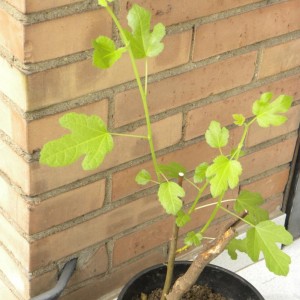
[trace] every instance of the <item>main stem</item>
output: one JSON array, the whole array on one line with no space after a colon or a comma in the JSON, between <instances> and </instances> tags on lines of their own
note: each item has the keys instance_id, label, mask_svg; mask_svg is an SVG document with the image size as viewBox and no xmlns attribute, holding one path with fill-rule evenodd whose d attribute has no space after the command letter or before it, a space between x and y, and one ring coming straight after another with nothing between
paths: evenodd
<instances>
[{"instance_id":1,"label":"main stem","mask_svg":"<svg viewBox=\"0 0 300 300\"><path fill-rule=\"evenodd\" d=\"M163 289L161 296L161 300L165 300L166 299L166 295L169 293L171 286L173 276L174 264L176 255L177 245L178 238L179 228L176 223L176 219L174 219L172 234L169 247L169 251L167 267L167 272ZM180 173L179 176L178 180L178 184L182 187L184 174Z\"/></svg>"},{"instance_id":2,"label":"main stem","mask_svg":"<svg viewBox=\"0 0 300 300\"><path fill-rule=\"evenodd\" d=\"M107 5L106 9L112 18L118 29L120 33L121 38L128 50L133 70L138 87L141 97L143 106L147 129L147 134L149 146L154 167L157 178L160 183L161 178L154 146L153 140L153 136L150 118L148 106L146 89L144 89L141 80L133 53L129 45L129 41L128 41L121 25L112 10ZM147 83L147 75L148 77L147 70L145 76Z\"/></svg>"}]
</instances>

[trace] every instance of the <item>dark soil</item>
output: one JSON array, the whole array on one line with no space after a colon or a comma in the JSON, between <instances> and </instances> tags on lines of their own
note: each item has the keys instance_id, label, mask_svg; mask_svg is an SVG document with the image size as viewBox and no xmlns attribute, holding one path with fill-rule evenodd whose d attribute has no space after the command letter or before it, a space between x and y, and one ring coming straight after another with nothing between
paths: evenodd
<instances>
[{"instance_id":1,"label":"dark soil","mask_svg":"<svg viewBox=\"0 0 300 300\"><path fill-rule=\"evenodd\" d=\"M218 293L214 293L209 287L205 286L194 285L190 291L183 295L182 300L226 300L226 298L220 294ZM146 300L160 300L162 289L155 289L151 294L147 296ZM137 299L132 299L135 300L139 300L144 298L135 298Z\"/></svg>"}]
</instances>

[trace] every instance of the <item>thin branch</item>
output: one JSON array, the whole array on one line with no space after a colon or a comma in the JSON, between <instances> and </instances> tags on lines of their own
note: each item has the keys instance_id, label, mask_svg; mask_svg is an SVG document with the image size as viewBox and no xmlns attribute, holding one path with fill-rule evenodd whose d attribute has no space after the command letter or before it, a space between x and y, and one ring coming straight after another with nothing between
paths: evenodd
<instances>
[{"instance_id":1,"label":"thin branch","mask_svg":"<svg viewBox=\"0 0 300 300\"><path fill-rule=\"evenodd\" d=\"M145 139L148 140L148 137L147 136L139 135L124 134L120 133L112 133L110 132L111 135L126 137L135 138L141 139Z\"/></svg>"},{"instance_id":2,"label":"thin branch","mask_svg":"<svg viewBox=\"0 0 300 300\"><path fill-rule=\"evenodd\" d=\"M215 202L211 203L197 207L197 208L194 209L196 210L200 210L198 209L206 208L211 206L215 206L218 202ZM229 199L225 200L222 200L221 203L232 202L236 201L236 199Z\"/></svg>"}]
</instances>

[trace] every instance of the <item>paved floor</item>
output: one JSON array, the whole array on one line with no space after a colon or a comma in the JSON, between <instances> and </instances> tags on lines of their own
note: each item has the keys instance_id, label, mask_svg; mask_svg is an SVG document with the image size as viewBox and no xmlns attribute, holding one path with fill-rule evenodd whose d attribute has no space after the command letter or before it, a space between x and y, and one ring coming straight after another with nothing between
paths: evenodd
<instances>
[{"instance_id":1,"label":"paved floor","mask_svg":"<svg viewBox=\"0 0 300 300\"><path fill-rule=\"evenodd\" d=\"M300 299L300 239L293 242L293 244L289 246L284 248L284 251L291 256L292 262L289 273L287 277L277 276L267 270L265 266L265 262L261 261L243 269L237 272L240 275L246 279L257 288L260 292L265 298L265 300L295 300Z\"/></svg>"}]
</instances>

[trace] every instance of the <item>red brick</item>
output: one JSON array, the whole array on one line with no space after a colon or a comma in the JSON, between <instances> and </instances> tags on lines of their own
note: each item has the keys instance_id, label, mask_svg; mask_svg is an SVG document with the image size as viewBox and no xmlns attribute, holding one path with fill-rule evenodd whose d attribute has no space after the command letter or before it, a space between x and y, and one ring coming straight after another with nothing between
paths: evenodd
<instances>
[{"instance_id":1,"label":"red brick","mask_svg":"<svg viewBox=\"0 0 300 300\"><path fill-rule=\"evenodd\" d=\"M38 240L32 243L30 255L31 255L30 268L31 271L43 266L47 265L59 259L77 252L102 241L114 235L122 232L154 218L162 213L162 209L158 201L150 201L146 196L145 198L139 199L98 216L75 226Z\"/></svg>"},{"instance_id":2,"label":"red brick","mask_svg":"<svg viewBox=\"0 0 300 300\"><path fill-rule=\"evenodd\" d=\"M24 39L25 32L23 25L19 22L2 8L0 8L0 45L6 50L10 52L14 55L21 58L23 57Z\"/></svg>"},{"instance_id":3,"label":"red brick","mask_svg":"<svg viewBox=\"0 0 300 300\"><path fill-rule=\"evenodd\" d=\"M259 78L263 78L269 76L283 72L296 67L300 65L300 38L292 41L269 48L263 49L262 59L259 72Z\"/></svg>"},{"instance_id":4,"label":"red brick","mask_svg":"<svg viewBox=\"0 0 300 300\"><path fill-rule=\"evenodd\" d=\"M7 0L8 3L15 7L23 13L29 13L59 7L79 2L82 0L60 0L59 2L50 0L38 1L40 0Z\"/></svg>"},{"instance_id":5,"label":"red brick","mask_svg":"<svg viewBox=\"0 0 300 300\"><path fill-rule=\"evenodd\" d=\"M41 202L36 205L31 207L30 212L30 225L29 232L32 234L43 231L52 227L63 223L80 216L101 208L103 204L105 195L105 180L101 180L73 190L66 192L55 197L50 198ZM48 218L44 218L46 214Z\"/></svg>"},{"instance_id":6,"label":"red brick","mask_svg":"<svg viewBox=\"0 0 300 300\"><path fill-rule=\"evenodd\" d=\"M102 297L106 294L114 290L122 287L128 280L139 272L147 268L156 264L161 263L165 261L165 257L163 254L161 249L148 254L136 261L126 265L123 267L116 270L111 274L109 274L103 278L95 278L93 281L87 282L87 284L76 290L72 291L61 297L62 300L83 300L81 299L97 300Z\"/></svg>"},{"instance_id":7,"label":"red brick","mask_svg":"<svg viewBox=\"0 0 300 300\"><path fill-rule=\"evenodd\" d=\"M75 273L72 276L68 285L69 286L79 283L95 276L99 276L101 274L106 272L108 268L108 255L105 247L104 246L98 247L94 250L87 249L79 258L77 264Z\"/></svg>"},{"instance_id":8,"label":"red brick","mask_svg":"<svg viewBox=\"0 0 300 300\"><path fill-rule=\"evenodd\" d=\"M21 103L20 107L22 108L26 107L24 103L27 103L27 89L26 84L27 86L26 76L16 68L9 64L5 59L0 56L0 91L5 95L16 103Z\"/></svg>"},{"instance_id":9,"label":"red brick","mask_svg":"<svg viewBox=\"0 0 300 300\"><path fill-rule=\"evenodd\" d=\"M20 195L15 191L14 191L9 183L0 176L0 206L3 211L26 233L29 233L29 219L30 207Z\"/></svg>"},{"instance_id":10,"label":"red brick","mask_svg":"<svg viewBox=\"0 0 300 300\"><path fill-rule=\"evenodd\" d=\"M30 278L30 296L33 297L41 294L47 291L55 286L57 282L58 278L58 270L54 269L36 277Z\"/></svg>"},{"instance_id":11,"label":"red brick","mask_svg":"<svg viewBox=\"0 0 300 300\"><path fill-rule=\"evenodd\" d=\"M266 171L285 164L291 162L293 158L295 147L296 137L292 137L288 139L273 145L250 154L241 158L241 162L243 167L244 172L241 177L243 179L249 178L257 175Z\"/></svg>"},{"instance_id":12,"label":"red brick","mask_svg":"<svg viewBox=\"0 0 300 300\"><path fill-rule=\"evenodd\" d=\"M48 106L68 100L117 85L134 79L134 76L128 55L124 54L122 58L113 66L109 69L105 70L98 69L93 66L91 59L89 59L33 74L28 77L28 99L12 99L21 107L25 110L34 110ZM148 66L149 74L155 73L175 67L187 62L189 54L191 32L188 31L184 33L174 34L166 37L164 41L165 45L165 51L159 56L148 61ZM138 64L141 75L144 69L144 62L139 59ZM173 50L175 46L179 49L175 54Z\"/></svg>"},{"instance_id":13,"label":"red brick","mask_svg":"<svg viewBox=\"0 0 300 300\"><path fill-rule=\"evenodd\" d=\"M0 236L0 240L1 244L5 245L6 249L19 261L24 269L24 270L28 270L30 245L28 241L22 236L12 224L8 222L9 221L2 216L4 215L0 215L0 222L2 230L2 232Z\"/></svg>"},{"instance_id":14,"label":"red brick","mask_svg":"<svg viewBox=\"0 0 300 300\"><path fill-rule=\"evenodd\" d=\"M14 300L19 300L19 299L1 280L0 283L0 297L1 299Z\"/></svg>"},{"instance_id":15,"label":"red brick","mask_svg":"<svg viewBox=\"0 0 300 300\"><path fill-rule=\"evenodd\" d=\"M252 52L245 55L232 58L216 63L201 67L185 73L165 79L149 85L149 106L150 114L155 114L160 113L166 110L181 106L206 97L210 95L219 93L251 82L254 72L256 57L256 52ZM128 105L129 101L138 98L138 90L129 90L116 96L115 107L115 125L120 126L125 124L142 118L143 112L141 105Z\"/></svg>"},{"instance_id":16,"label":"red brick","mask_svg":"<svg viewBox=\"0 0 300 300\"><path fill-rule=\"evenodd\" d=\"M282 209L283 198L283 194L280 194L268 201L262 206L263 208L268 210L269 211L269 215L271 219L274 219L279 216L282 216L283 213L281 209Z\"/></svg>"},{"instance_id":17,"label":"red brick","mask_svg":"<svg viewBox=\"0 0 300 300\"><path fill-rule=\"evenodd\" d=\"M194 54L193 55L193 60L196 61L239 48L294 31L300 29L299 14L300 4L299 0L295 0L293 1L287 1L283 3L269 5L268 7L258 9L245 13L199 26L196 31Z\"/></svg>"},{"instance_id":18,"label":"red brick","mask_svg":"<svg viewBox=\"0 0 300 300\"><path fill-rule=\"evenodd\" d=\"M2 272L8 280L13 288L14 288L14 293L18 296L15 298L19 299L29 299L29 279L23 271L22 268L19 267L17 262L4 250L2 246L0 246L0 272ZM9 300L14 298L8 298ZM1 294L2 290L1 292L0 290L0 296ZM2 298L5 299L7 298Z\"/></svg>"},{"instance_id":19,"label":"red brick","mask_svg":"<svg viewBox=\"0 0 300 300\"><path fill-rule=\"evenodd\" d=\"M5 143L1 140L0 141L0 154L1 156L7 158L5 159L1 159L0 162L0 170L6 174L11 179L13 183L15 183L25 191L28 193L30 184L30 178L29 174L30 174L29 164L25 162L25 160L15 152ZM11 167L11 162L14 162L14 168Z\"/></svg>"},{"instance_id":20,"label":"red brick","mask_svg":"<svg viewBox=\"0 0 300 300\"><path fill-rule=\"evenodd\" d=\"M108 14L104 9L100 9L72 15L24 26L23 24L15 19L3 10L0 10L0 19L5 25L0 32L0 44L9 51L22 62L31 63L47 60L87 50L92 48L91 41L100 35L111 36L112 26L112 22Z\"/></svg>"},{"instance_id":21,"label":"red brick","mask_svg":"<svg viewBox=\"0 0 300 300\"><path fill-rule=\"evenodd\" d=\"M13 139L15 143L22 147L24 149L26 149L27 139L27 133L26 128L27 124L26 120L23 119L20 113L17 112L11 105L4 101L0 101L0 113L3 118L1 118L0 123L0 129L5 133L12 139Z\"/></svg>"},{"instance_id":22,"label":"red brick","mask_svg":"<svg viewBox=\"0 0 300 300\"><path fill-rule=\"evenodd\" d=\"M249 184L242 186L242 190L248 190L254 192L260 193L263 198L266 199L274 195L281 193L283 193L288 180L289 174L290 169L284 169L269 176L265 178L252 182Z\"/></svg>"},{"instance_id":23,"label":"red brick","mask_svg":"<svg viewBox=\"0 0 300 300\"><path fill-rule=\"evenodd\" d=\"M153 24L160 22L166 25L170 25L188 21L198 18L221 12L248 4L258 2L258 0L236 0L224 1L212 0L206 1L190 0L182 5L182 2L178 0L173 1L169 0L152 1L144 0L139 0L137 1L122 1L120 11L121 19L124 24L127 24L126 18L127 12L130 6L134 3L136 3L144 7L152 12Z\"/></svg>"},{"instance_id":24,"label":"red brick","mask_svg":"<svg viewBox=\"0 0 300 300\"><path fill-rule=\"evenodd\" d=\"M252 105L255 100L259 98L261 93L269 91L276 97L280 94L286 94L292 96L296 101L300 90L300 77L297 75L257 88L248 91L226 99L199 107L188 112L186 125L185 140L188 140L204 134L208 127L211 120L218 120L224 127L233 123L232 114L237 113L242 113L247 118L252 116ZM285 126L275 127L271 127L268 129L261 129L257 130L257 126L253 126L248 137L248 146L256 144L261 141L295 130L297 127L297 119L299 125L299 107L292 109L290 113L288 113L290 119Z\"/></svg>"},{"instance_id":25,"label":"red brick","mask_svg":"<svg viewBox=\"0 0 300 300\"><path fill-rule=\"evenodd\" d=\"M100 35L111 36L112 26L112 22L107 12L103 9L94 10L50 20L33 24L25 27L25 37L24 58L20 57L18 58L28 63L32 63L51 59L87 50L92 48L92 44L91 41Z\"/></svg>"},{"instance_id":26,"label":"red brick","mask_svg":"<svg viewBox=\"0 0 300 300\"><path fill-rule=\"evenodd\" d=\"M171 235L172 231L172 222L173 218L168 218L161 221L157 222L139 231L135 232L120 239L115 242L113 256L113 266L117 266L133 258L158 246L167 242Z\"/></svg>"}]
</instances>

